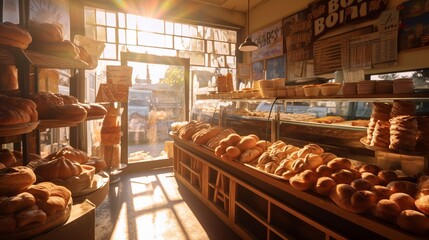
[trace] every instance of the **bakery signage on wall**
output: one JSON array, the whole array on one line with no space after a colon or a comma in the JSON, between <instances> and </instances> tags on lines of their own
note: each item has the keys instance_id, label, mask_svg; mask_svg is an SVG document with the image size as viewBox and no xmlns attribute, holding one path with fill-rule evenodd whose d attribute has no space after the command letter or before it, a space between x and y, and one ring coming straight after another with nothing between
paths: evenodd
<instances>
[{"instance_id":1,"label":"bakery signage on wall","mask_svg":"<svg viewBox=\"0 0 429 240\"><path fill-rule=\"evenodd\" d=\"M378 17L381 12L386 9L387 0L319 0L309 5L309 17L312 21L313 31L313 36L314 40L320 37L331 30L346 24L369 20Z\"/></svg>"},{"instance_id":2,"label":"bakery signage on wall","mask_svg":"<svg viewBox=\"0 0 429 240\"><path fill-rule=\"evenodd\" d=\"M259 31L252 34L252 39L257 43L259 48L251 53L252 62L260 61L261 60L274 57L283 55L283 41L282 26L282 22L278 22L278 23Z\"/></svg>"}]
</instances>

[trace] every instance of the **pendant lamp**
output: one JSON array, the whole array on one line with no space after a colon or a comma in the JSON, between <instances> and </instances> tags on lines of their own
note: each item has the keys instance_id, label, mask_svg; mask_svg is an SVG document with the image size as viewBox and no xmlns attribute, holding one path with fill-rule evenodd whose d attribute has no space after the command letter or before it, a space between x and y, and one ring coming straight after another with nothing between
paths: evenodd
<instances>
[{"instance_id":1,"label":"pendant lamp","mask_svg":"<svg viewBox=\"0 0 429 240\"><path fill-rule=\"evenodd\" d=\"M239 50L242 51L246 52L253 51L258 49L258 45L254 42L250 36L249 30L250 28L250 23L249 25L250 19L250 0L248 0L248 4L247 19L247 37L243 43L239 46Z\"/></svg>"}]
</instances>

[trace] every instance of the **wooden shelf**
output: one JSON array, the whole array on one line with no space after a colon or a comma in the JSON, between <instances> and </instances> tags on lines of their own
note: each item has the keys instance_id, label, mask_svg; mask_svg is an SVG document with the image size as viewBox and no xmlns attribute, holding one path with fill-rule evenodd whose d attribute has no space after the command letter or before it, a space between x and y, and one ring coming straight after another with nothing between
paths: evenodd
<instances>
[{"instance_id":1,"label":"wooden shelf","mask_svg":"<svg viewBox=\"0 0 429 240\"><path fill-rule=\"evenodd\" d=\"M197 156L199 161L210 169L215 169L230 179L229 211L227 216L222 219L241 235L245 240L257 236L268 236L270 232L285 238L280 231L287 231L273 226L272 220L273 214L269 209L276 208L281 209L291 215L288 220L298 219L302 227L309 226L316 235L321 234L336 239L359 238L365 236L375 238L400 239L427 239L427 236L417 236L404 231L394 225L382 221L370 215L356 214L340 208L328 198L324 197L312 192L301 191L293 188L287 181L277 179L234 161L223 161L219 158L213 152L190 141L183 140L174 135L175 151L175 173L181 181L187 180L178 176L182 174L177 169L180 163L180 159L176 159L176 153L183 156ZM242 224L238 224L241 220L236 218L251 218L255 228L260 228L257 232L248 232ZM214 187L213 180L209 180L210 174L207 174L203 180L203 190L206 186L210 188ZM216 208L210 199L199 192L194 191L194 193L202 195L210 209ZM302 234L298 231L291 230L295 234ZM266 230L268 235L259 233ZM299 235L294 238L303 237Z\"/></svg>"}]
</instances>

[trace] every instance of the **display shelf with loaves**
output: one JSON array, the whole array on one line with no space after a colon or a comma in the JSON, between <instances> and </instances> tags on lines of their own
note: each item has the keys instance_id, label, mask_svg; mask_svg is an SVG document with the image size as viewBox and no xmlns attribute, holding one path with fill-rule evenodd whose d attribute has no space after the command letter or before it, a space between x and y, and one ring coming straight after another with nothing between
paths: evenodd
<instances>
[{"instance_id":1,"label":"display shelf with loaves","mask_svg":"<svg viewBox=\"0 0 429 240\"><path fill-rule=\"evenodd\" d=\"M256 171L272 178L283 182L292 188L301 191L311 192L323 198L327 197L338 207L351 213L374 217L387 224L394 223L396 227L417 235L429 233L429 229L423 224L409 227L415 216L424 222L429 220L425 215L426 207L421 207L422 211L415 208L414 203L428 193L419 186L421 181L414 177L405 175L402 171L385 170L375 165L367 164L361 161L340 157L328 152L318 145L310 143L302 147L292 145L279 140L273 143L269 141L261 140L255 135L241 136L233 132L225 135L222 139L218 140L214 150L203 146L213 139L209 133L222 133L223 129L217 126L207 126L197 122L190 122L181 127L174 136L176 142L185 142L190 145L201 146L199 150L215 156L221 162L230 163L234 166L243 165L250 170L245 170L250 176L255 174L251 171ZM409 205L403 205L402 202L409 202ZM422 199L417 203L424 203ZM397 211L387 209L396 208ZM208 139L202 140L206 135ZM393 203L383 200L387 199ZM369 177L373 175L373 180Z\"/></svg>"}]
</instances>

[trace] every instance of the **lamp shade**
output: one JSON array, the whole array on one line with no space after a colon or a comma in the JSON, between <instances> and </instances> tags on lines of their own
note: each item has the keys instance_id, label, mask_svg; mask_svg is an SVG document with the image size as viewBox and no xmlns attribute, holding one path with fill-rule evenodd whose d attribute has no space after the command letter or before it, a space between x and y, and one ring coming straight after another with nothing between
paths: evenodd
<instances>
[{"instance_id":1,"label":"lamp shade","mask_svg":"<svg viewBox=\"0 0 429 240\"><path fill-rule=\"evenodd\" d=\"M239 50L242 51L253 51L258 49L258 45L251 39L253 38L247 37L243 43L239 46Z\"/></svg>"}]
</instances>

